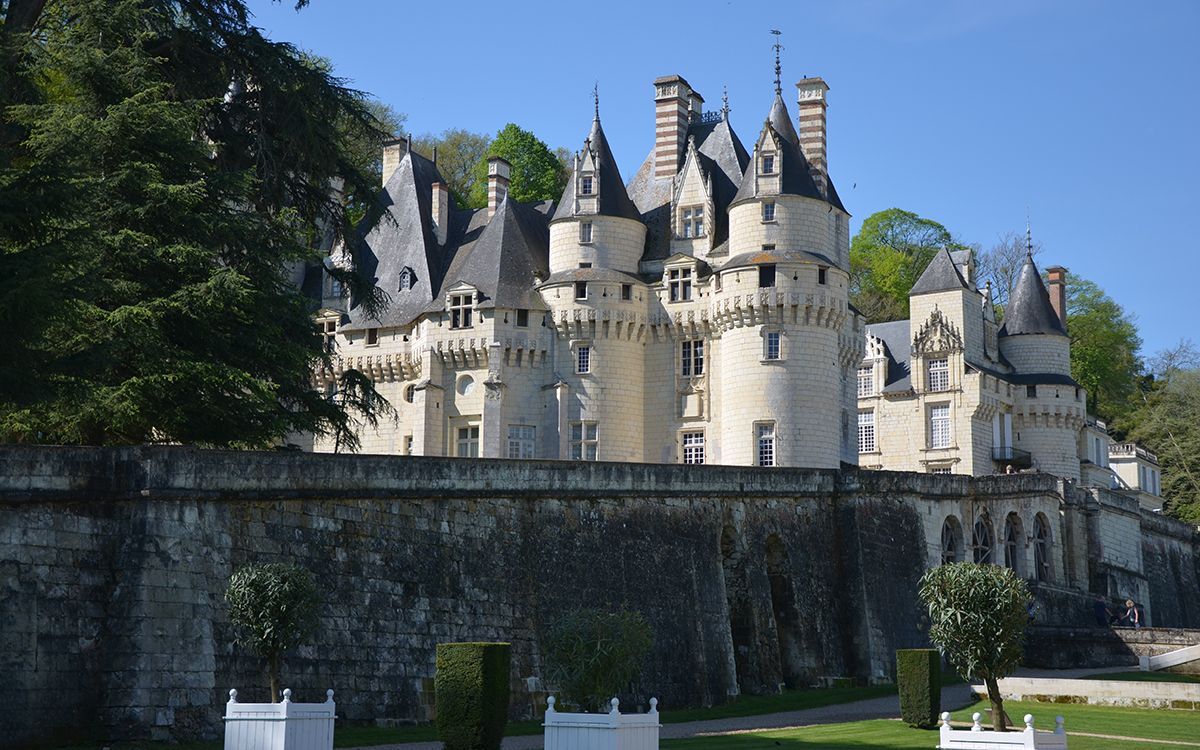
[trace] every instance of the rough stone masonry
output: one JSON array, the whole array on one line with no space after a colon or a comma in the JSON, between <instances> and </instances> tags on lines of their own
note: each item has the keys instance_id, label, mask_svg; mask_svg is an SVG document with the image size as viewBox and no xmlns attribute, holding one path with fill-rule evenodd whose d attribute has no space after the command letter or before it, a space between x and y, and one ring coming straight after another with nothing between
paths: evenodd
<instances>
[{"instance_id":1,"label":"rough stone masonry","mask_svg":"<svg viewBox=\"0 0 1200 750\"><path fill-rule=\"evenodd\" d=\"M0 685L0 745L144 737L178 739L217 736L226 692L233 686L249 701L266 696L261 662L235 647L222 596L231 571L249 562L294 561L313 570L323 595L319 633L284 662L284 678L299 700L317 700L332 686L345 720L396 721L427 719L436 643L456 639L512 641L514 712L529 714L542 670L538 636L560 614L584 606L637 609L654 627L655 645L627 701L659 697L664 707L718 703L737 693L769 691L830 675L889 680L894 649L925 643L915 589L923 569L941 560L937 533L945 517L1045 513L1055 518L1055 582L1036 585L1050 612L1064 624L1089 611L1085 591L1111 567L1091 542L1101 509L1089 496L1045 474L971 478L881 472L201 451L176 447L107 449L0 446ZM1156 518L1142 543L1153 555L1149 606L1181 626L1198 625L1195 530Z\"/></svg>"}]
</instances>

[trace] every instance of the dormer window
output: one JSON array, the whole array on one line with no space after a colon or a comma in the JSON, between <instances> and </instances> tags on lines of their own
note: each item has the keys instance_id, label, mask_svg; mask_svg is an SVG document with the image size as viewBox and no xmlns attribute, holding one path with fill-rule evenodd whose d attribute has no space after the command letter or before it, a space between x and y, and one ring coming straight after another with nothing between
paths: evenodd
<instances>
[{"instance_id":1,"label":"dormer window","mask_svg":"<svg viewBox=\"0 0 1200 750\"><path fill-rule=\"evenodd\" d=\"M587 281L576 281L574 285L575 289L575 300L583 300L587 299Z\"/></svg>"},{"instance_id":2,"label":"dormer window","mask_svg":"<svg viewBox=\"0 0 1200 750\"><path fill-rule=\"evenodd\" d=\"M668 270L668 278L669 300L673 302L687 301L691 300L692 284L692 268L678 268Z\"/></svg>"},{"instance_id":3,"label":"dormer window","mask_svg":"<svg viewBox=\"0 0 1200 750\"><path fill-rule=\"evenodd\" d=\"M686 239L691 238L700 238L705 235L704 218L704 206L695 206L681 209L681 221L680 236Z\"/></svg>"},{"instance_id":4,"label":"dormer window","mask_svg":"<svg viewBox=\"0 0 1200 750\"><path fill-rule=\"evenodd\" d=\"M458 294L450 296L450 303L451 329L462 329L472 327L473 298L472 294Z\"/></svg>"},{"instance_id":5,"label":"dormer window","mask_svg":"<svg viewBox=\"0 0 1200 750\"><path fill-rule=\"evenodd\" d=\"M399 277L399 291L407 291L411 289L415 282L415 275L411 268L405 267L402 271Z\"/></svg>"},{"instance_id":6,"label":"dormer window","mask_svg":"<svg viewBox=\"0 0 1200 750\"><path fill-rule=\"evenodd\" d=\"M593 225L591 221L580 222L580 242L585 244L593 242Z\"/></svg>"},{"instance_id":7,"label":"dormer window","mask_svg":"<svg viewBox=\"0 0 1200 750\"><path fill-rule=\"evenodd\" d=\"M774 174L775 158L773 154L766 154L762 156L762 163L761 174L768 175Z\"/></svg>"},{"instance_id":8,"label":"dormer window","mask_svg":"<svg viewBox=\"0 0 1200 750\"><path fill-rule=\"evenodd\" d=\"M775 202L764 202L762 205L762 222L775 222Z\"/></svg>"},{"instance_id":9,"label":"dormer window","mask_svg":"<svg viewBox=\"0 0 1200 750\"><path fill-rule=\"evenodd\" d=\"M581 189L580 191L581 195L588 196L593 195L594 179L592 176L583 176L581 179Z\"/></svg>"}]
</instances>

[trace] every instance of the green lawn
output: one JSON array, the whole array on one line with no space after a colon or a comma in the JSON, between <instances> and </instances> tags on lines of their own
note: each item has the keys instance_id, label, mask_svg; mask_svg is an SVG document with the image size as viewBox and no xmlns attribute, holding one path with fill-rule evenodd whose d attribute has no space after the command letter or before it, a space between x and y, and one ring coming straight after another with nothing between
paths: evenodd
<instances>
[{"instance_id":1,"label":"green lawn","mask_svg":"<svg viewBox=\"0 0 1200 750\"><path fill-rule=\"evenodd\" d=\"M1073 731L1121 736L1133 736L1154 740L1177 740L1200 743L1200 712L1184 710L1125 708L1071 704L1010 702L1005 702L1005 711L1015 723L1021 723L1025 713L1033 714L1036 728L1052 729L1056 715L1063 715L1068 736ZM973 706L953 713L953 719L957 721L970 721L972 712L978 711L984 714L983 724L989 724L988 703L980 702ZM1070 744L1074 749L1076 740L1072 737Z\"/></svg>"},{"instance_id":2,"label":"green lawn","mask_svg":"<svg viewBox=\"0 0 1200 750\"><path fill-rule=\"evenodd\" d=\"M1128 672L1119 672L1103 674L1089 675L1082 678L1088 680L1109 680L1134 681L1189 683L1200 683L1200 675L1179 674L1166 672L1153 672L1132 671Z\"/></svg>"}]
</instances>

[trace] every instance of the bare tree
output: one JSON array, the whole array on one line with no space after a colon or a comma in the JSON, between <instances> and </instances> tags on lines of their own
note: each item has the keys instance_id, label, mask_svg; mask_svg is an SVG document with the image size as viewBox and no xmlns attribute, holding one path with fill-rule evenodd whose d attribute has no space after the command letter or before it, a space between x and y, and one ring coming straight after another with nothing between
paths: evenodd
<instances>
[{"instance_id":1,"label":"bare tree","mask_svg":"<svg viewBox=\"0 0 1200 750\"><path fill-rule=\"evenodd\" d=\"M979 252L977 256L977 275L980 285L991 282L993 302L999 305L1007 305L1010 293L1016 281L1028 250L1027 242L1028 234L1009 231L1001 235L996 243L988 250ZM1034 240L1031 245L1034 258L1042 252L1042 245Z\"/></svg>"}]
</instances>

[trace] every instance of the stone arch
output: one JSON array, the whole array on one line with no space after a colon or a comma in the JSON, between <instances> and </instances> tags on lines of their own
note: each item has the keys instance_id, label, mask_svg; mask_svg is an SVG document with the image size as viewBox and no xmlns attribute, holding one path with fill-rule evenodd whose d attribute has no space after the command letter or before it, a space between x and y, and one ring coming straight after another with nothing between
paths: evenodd
<instances>
[{"instance_id":1,"label":"stone arch","mask_svg":"<svg viewBox=\"0 0 1200 750\"><path fill-rule=\"evenodd\" d=\"M976 517L972 532L972 549L973 561L980 564L991 563L995 562L994 556L995 538L994 530L990 519L985 512Z\"/></svg>"},{"instance_id":2,"label":"stone arch","mask_svg":"<svg viewBox=\"0 0 1200 750\"><path fill-rule=\"evenodd\" d=\"M732 524L727 523L722 529L719 542L720 547L731 640L738 692L751 692L753 688L752 672L754 635L753 617L744 562L744 554L735 529Z\"/></svg>"},{"instance_id":3,"label":"stone arch","mask_svg":"<svg viewBox=\"0 0 1200 750\"><path fill-rule=\"evenodd\" d=\"M774 624L777 636L781 674L788 687L799 687L804 679L800 614L797 610L789 557L782 541L777 534L771 534L766 541L766 563Z\"/></svg>"},{"instance_id":4,"label":"stone arch","mask_svg":"<svg viewBox=\"0 0 1200 750\"><path fill-rule=\"evenodd\" d=\"M1033 540L1034 548L1034 576L1036 580L1047 582L1052 581L1052 566L1051 562L1052 534L1049 521L1044 513L1039 512L1035 515Z\"/></svg>"},{"instance_id":5,"label":"stone arch","mask_svg":"<svg viewBox=\"0 0 1200 750\"><path fill-rule=\"evenodd\" d=\"M958 562L963 561L963 536L960 521L953 515L949 515L944 520L941 532L941 558L942 564Z\"/></svg>"},{"instance_id":6,"label":"stone arch","mask_svg":"<svg viewBox=\"0 0 1200 750\"><path fill-rule=\"evenodd\" d=\"M1011 512L1006 516L1002 541L1004 554L1003 560L1004 566L1012 570L1019 576L1024 575L1025 571L1025 564L1023 552L1024 546L1024 536L1023 523L1018 513Z\"/></svg>"}]
</instances>

